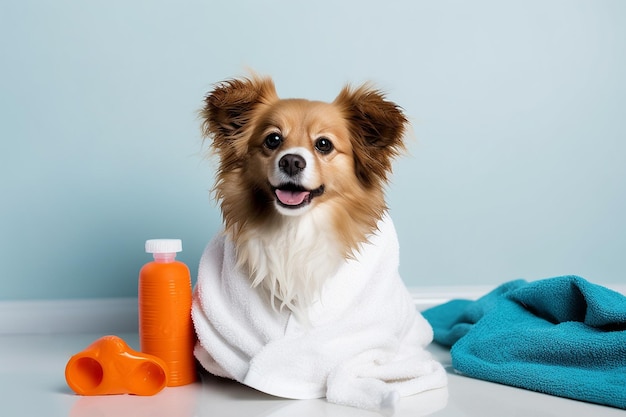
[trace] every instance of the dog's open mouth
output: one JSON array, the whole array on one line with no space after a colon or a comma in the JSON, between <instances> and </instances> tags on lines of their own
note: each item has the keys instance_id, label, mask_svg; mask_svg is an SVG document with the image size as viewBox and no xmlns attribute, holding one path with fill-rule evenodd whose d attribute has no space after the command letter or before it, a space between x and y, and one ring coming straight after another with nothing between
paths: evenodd
<instances>
[{"instance_id":1,"label":"dog's open mouth","mask_svg":"<svg viewBox=\"0 0 626 417\"><path fill-rule=\"evenodd\" d=\"M290 183L286 183L276 187L272 187L274 193L276 197L278 204L287 208L300 208L310 203L313 198L322 195L324 191L324 185L312 190L310 190L298 185Z\"/></svg>"}]
</instances>

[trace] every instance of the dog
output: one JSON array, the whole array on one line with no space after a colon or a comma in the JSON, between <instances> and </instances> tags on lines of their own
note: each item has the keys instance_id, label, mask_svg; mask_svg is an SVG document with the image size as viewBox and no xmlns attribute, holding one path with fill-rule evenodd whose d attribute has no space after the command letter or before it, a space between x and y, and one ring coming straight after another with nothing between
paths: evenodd
<instances>
[{"instance_id":1,"label":"dog","mask_svg":"<svg viewBox=\"0 0 626 417\"><path fill-rule=\"evenodd\" d=\"M195 355L208 372L236 380L270 394L290 398L326 398L333 402L375 409L393 406L399 396L445 386L445 370L422 349L432 340L432 329L418 313L397 271L398 244L385 199L385 189L392 171L392 161L405 150L404 138L409 124L403 110L370 84L344 87L332 102L278 98L272 78L256 76L221 81L207 96L201 112L203 135L211 141L210 149L219 159L214 190L223 217L224 229L207 247L201 261L192 312L198 338Z\"/></svg>"},{"instance_id":2,"label":"dog","mask_svg":"<svg viewBox=\"0 0 626 417\"><path fill-rule=\"evenodd\" d=\"M404 148L403 138L408 121L399 106L385 99L383 94L367 85L356 88L345 87L332 103L299 99L279 99L270 78L230 79L218 86L206 99L206 107L202 110L204 136L213 138L212 147L220 159L215 189L224 218L226 231L235 241L240 265L248 269L253 286L262 285L269 293L270 300L301 314L318 297L325 280L371 236L386 209L384 189L391 171L391 162Z\"/></svg>"}]
</instances>

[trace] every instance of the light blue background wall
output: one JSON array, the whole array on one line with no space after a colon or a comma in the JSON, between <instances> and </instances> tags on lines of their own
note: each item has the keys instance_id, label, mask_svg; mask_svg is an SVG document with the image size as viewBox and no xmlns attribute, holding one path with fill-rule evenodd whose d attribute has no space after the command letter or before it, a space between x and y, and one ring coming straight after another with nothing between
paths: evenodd
<instances>
[{"instance_id":1,"label":"light blue background wall","mask_svg":"<svg viewBox=\"0 0 626 417\"><path fill-rule=\"evenodd\" d=\"M0 5L0 300L135 296L137 271L148 258L143 252L143 240L154 237L180 237L185 241L182 256L194 273L202 248L219 227L220 216L209 195L213 168L204 158L196 113L213 82L244 73L247 66L275 78L280 95L332 100L344 83L372 80L408 112L415 128L409 155L400 160L388 196L401 241L401 273L409 286L495 284L519 277L534 279L574 272L601 283L626 283L626 2L620 0L428 1L124 1L5 0Z\"/></svg>"}]
</instances>

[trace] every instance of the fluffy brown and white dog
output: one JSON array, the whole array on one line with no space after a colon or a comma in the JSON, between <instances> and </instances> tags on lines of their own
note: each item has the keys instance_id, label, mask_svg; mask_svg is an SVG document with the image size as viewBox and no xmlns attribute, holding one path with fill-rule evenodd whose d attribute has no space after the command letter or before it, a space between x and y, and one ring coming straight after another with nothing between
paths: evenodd
<instances>
[{"instance_id":1,"label":"fluffy brown and white dog","mask_svg":"<svg viewBox=\"0 0 626 417\"><path fill-rule=\"evenodd\" d=\"M346 86L332 103L299 99L278 99L272 80L267 78L232 79L219 85L206 99L206 106L202 111L205 135L213 138L212 146L220 160L215 190L225 219L226 232L234 238L240 264L248 269L254 285L263 285L282 306L297 311L313 302L325 280L372 234L386 209L384 188L391 170L392 159L404 148L403 141L407 120L400 108L386 99L382 93L366 85L353 89Z\"/></svg>"},{"instance_id":2,"label":"fluffy brown and white dog","mask_svg":"<svg viewBox=\"0 0 626 417\"><path fill-rule=\"evenodd\" d=\"M208 95L202 112L203 130L219 160L215 189L224 220L224 232L216 235L203 252L191 311L198 338L194 354L202 366L214 375L230 378L272 395L298 399L326 397L331 402L372 409L392 409L398 398L446 385L445 370L423 349L432 339L432 329L418 312L398 273L398 244L395 230L387 211L384 194L393 158L402 151L407 120L401 109L369 85L343 89L332 103L278 97L270 78L250 77L221 82Z\"/></svg>"}]
</instances>

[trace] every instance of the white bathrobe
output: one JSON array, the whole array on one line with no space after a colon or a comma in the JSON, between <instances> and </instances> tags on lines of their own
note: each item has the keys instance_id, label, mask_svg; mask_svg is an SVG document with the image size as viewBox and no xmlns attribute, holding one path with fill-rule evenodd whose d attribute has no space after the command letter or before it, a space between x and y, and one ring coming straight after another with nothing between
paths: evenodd
<instances>
[{"instance_id":1,"label":"white bathrobe","mask_svg":"<svg viewBox=\"0 0 626 417\"><path fill-rule=\"evenodd\" d=\"M432 341L433 333L427 321L417 312L410 296L398 273L399 250L396 232L390 218L386 214L378 225L379 231L362 246L356 259L345 262L334 276L327 278L321 297L308 311L310 323L304 326L287 308L280 311L273 309L267 293L260 288L252 288L250 279L237 268L234 243L223 234L217 235L207 247L201 259L193 302L192 315L198 338L195 353L200 363L212 374L233 379L263 392L284 398L305 399L326 397L331 402L370 409L392 409L398 397L446 386L445 370L424 348Z\"/></svg>"}]
</instances>

